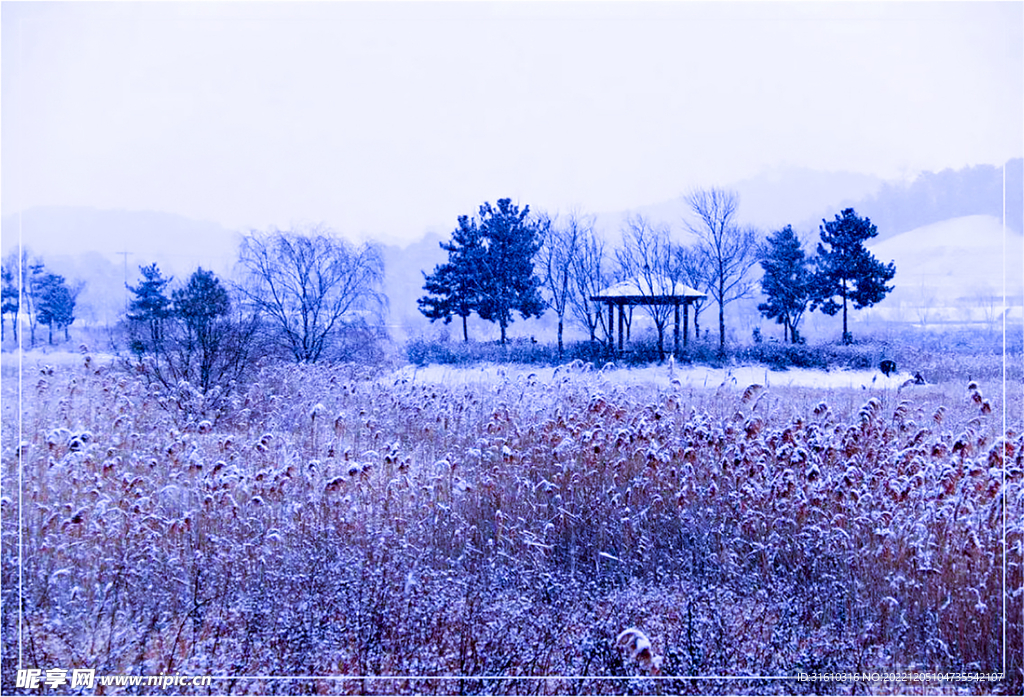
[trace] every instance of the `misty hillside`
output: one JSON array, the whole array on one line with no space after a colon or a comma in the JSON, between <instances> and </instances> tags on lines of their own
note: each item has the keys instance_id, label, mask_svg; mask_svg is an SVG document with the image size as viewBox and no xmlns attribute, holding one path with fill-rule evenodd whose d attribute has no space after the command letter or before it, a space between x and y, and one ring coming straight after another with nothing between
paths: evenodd
<instances>
[{"instance_id":1,"label":"misty hillside","mask_svg":"<svg viewBox=\"0 0 1024 697\"><path fill-rule=\"evenodd\" d=\"M858 196L852 193L843 198L835 210L823 207L820 214L793 227L802 230L817 230L822 218L831 220L842 208L853 207L859 214L869 217L878 228L880 240L938 222L966 216L985 215L1000 219L1002 215L1003 168L990 165L979 165L958 170L947 169L937 173L924 172L908 183L883 183L877 191L868 195ZM1006 217L1007 227L1018 232L1024 232L1024 159L1018 158L1006 162Z\"/></svg>"},{"instance_id":2,"label":"misty hillside","mask_svg":"<svg viewBox=\"0 0 1024 697\"><path fill-rule=\"evenodd\" d=\"M879 190L884 181L876 177L846 172L822 172L798 167L781 167L771 169L756 176L724 187L739 193L737 221L767 230L773 230L817 215L842 200L867 196ZM668 225L678 241L686 241L685 221L692 217L684 198L686 193L681 191L679 196L669 201L636 207L627 211L601 212L597 214L597 228L612 244L620 239L620 231L627 216L640 214L653 222ZM715 182L709 182L707 186L715 186Z\"/></svg>"},{"instance_id":3,"label":"misty hillside","mask_svg":"<svg viewBox=\"0 0 1024 697\"><path fill-rule=\"evenodd\" d=\"M416 300L423 295L424 273L431 273L437 264L444 263L447 259L447 255L438 244L448 239L430 232L420 240L404 247L389 245L383 246L386 280L386 290L389 301L389 325L392 335L398 334L403 336L409 333L418 333L428 325L428 321L418 312Z\"/></svg>"},{"instance_id":4,"label":"misty hillside","mask_svg":"<svg viewBox=\"0 0 1024 697\"><path fill-rule=\"evenodd\" d=\"M997 321L1003 303L1005 259L1005 290L1011 310L1010 317L1019 320L1021 316L1021 299L1024 292L1024 237L1019 233L1008 229L1004 238L1001 219L990 215L974 215L956 218L920 227L871 244L869 248L881 262L894 261L897 269L893 292L877 307L864 311L866 315L883 319L922 324L976 322L989 323Z\"/></svg>"},{"instance_id":5,"label":"misty hillside","mask_svg":"<svg viewBox=\"0 0 1024 697\"><path fill-rule=\"evenodd\" d=\"M214 222L193 220L179 215L149 211L103 210L87 207L33 207L21 214L5 214L0 222L5 255L19 243L19 229L25 248L46 258L56 254L78 255L88 252L97 252L121 267L125 263L122 253L127 252L127 262L130 272L141 264L158 263L161 268L175 274L184 274L199 265L222 274L228 272L233 264L237 248L237 235Z\"/></svg>"},{"instance_id":6,"label":"misty hillside","mask_svg":"<svg viewBox=\"0 0 1024 697\"><path fill-rule=\"evenodd\" d=\"M897 291L876 310L888 318L915 322L931 298L951 307L957 304L981 305L970 298L991 298L996 292L992 269L1001 268L1001 247L992 242L1001 222L1002 169L987 164L955 171L924 173L908 184L886 183L874 177L848 173L825 173L799 168L777 168L729 186L741 195L737 219L767 231L791 223L813 250L820 221L851 205L877 225L881 234L873 247L880 260L897 260ZM79 318L87 323L115 323L126 302L125 280L136 283L139 265L156 262L166 274L182 279L199 265L229 277L237 251L238 234L219 225L164 213L128 211L105 211L81 207L45 207L2 217L2 246L5 255L17 246L19 233L32 254L42 257L50 269L86 286L79 300ZM418 311L416 301L423 293L423 275L447 258L439 246L449 235L431 232L409 245L383 245L390 310L388 323L391 334L398 339L443 329L429 323ZM686 203L679 198L626 211L596 213L596 229L614 246L627 215L640 213L656 223L668 224L676 241L685 241ZM1015 159L1007 167L1007 224L1015 233L1008 258L1020 260L1022 159ZM547 335L555 320L551 313L539 320L515 321L510 336ZM471 337L487 338L494 326L474 319L470 324ZM1019 288L1020 264L1011 264L1011 291L1016 268ZM539 211L543 202L523 201ZM463 211L452 211L452 227Z\"/></svg>"},{"instance_id":7,"label":"misty hillside","mask_svg":"<svg viewBox=\"0 0 1024 697\"><path fill-rule=\"evenodd\" d=\"M978 165L957 170L948 169L938 173L924 172L908 183L887 182L875 177L845 172L824 172L794 167L776 168L725 187L739 194L738 222L771 231L789 224L806 240L816 239L822 219L830 220L845 208L852 207L861 215L868 217L877 226L881 240L940 221L974 215L1002 216L1002 166ZM638 214L671 227L677 238L685 239L684 222L691 215L681 193L677 198L624 211L602 212L597 215L598 228L613 242L620 238L620 230L627 215ZM1006 204L1007 226L1018 232L1024 231L1024 159L1018 158L1006 162Z\"/></svg>"}]
</instances>

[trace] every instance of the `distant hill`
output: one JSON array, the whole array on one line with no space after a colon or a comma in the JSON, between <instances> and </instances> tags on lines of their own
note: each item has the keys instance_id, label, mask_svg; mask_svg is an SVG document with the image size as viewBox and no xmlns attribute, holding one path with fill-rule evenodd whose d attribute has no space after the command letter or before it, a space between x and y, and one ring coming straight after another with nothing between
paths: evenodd
<instances>
[{"instance_id":1,"label":"distant hill","mask_svg":"<svg viewBox=\"0 0 1024 697\"><path fill-rule=\"evenodd\" d=\"M437 264L447 261L447 253L440 249L439 243L448 239L430 232L418 241L403 247L395 245L386 245L382 248L385 264L385 291L389 300L389 323L392 336L403 337L421 332L429 326L429 322L418 310L416 300L423 295L424 273L431 273Z\"/></svg>"},{"instance_id":2,"label":"distant hill","mask_svg":"<svg viewBox=\"0 0 1024 697\"><path fill-rule=\"evenodd\" d=\"M20 214L5 214L0 221L0 230L4 255L17 246L19 238L19 227L24 244L29 250L47 257L57 254L78 255L94 251L120 266L125 265L122 252L126 252L129 271L136 270L140 264L157 263L172 273L181 274L200 266L223 274L231 269L237 249L237 235L216 223L196 220L173 214L148 211L100 210L94 208L54 206L31 208Z\"/></svg>"},{"instance_id":3,"label":"distant hill","mask_svg":"<svg viewBox=\"0 0 1024 697\"><path fill-rule=\"evenodd\" d=\"M968 216L985 215L1002 219L1003 168L991 165L978 165L957 170L947 169L937 173L924 172L908 183L883 183L877 191L869 195L860 196L851 192L835 205L822 209L820 214L799 224L799 230L817 230L822 218L830 220L844 208L852 207L862 216L869 217L879 230L879 239L884 239L941 221ZM1018 158L1006 162L1006 213L1007 227L1019 233L1024 232L1024 159Z\"/></svg>"},{"instance_id":4,"label":"distant hill","mask_svg":"<svg viewBox=\"0 0 1024 697\"><path fill-rule=\"evenodd\" d=\"M812 219L842 200L865 197L879 190L885 184L880 178L848 172L823 172L799 167L777 167L765 171L754 177L730 184L707 182L706 187L718 186L739 194L739 205L736 218L738 222L753 225L765 230L774 230L789 224ZM627 215L641 214L653 222L669 225L676 239L686 242L684 219L692 217L684 198L687 192L683 191L675 199L622 211L597 213L597 229L611 242L615 243L621 238L620 232Z\"/></svg>"},{"instance_id":5,"label":"distant hill","mask_svg":"<svg viewBox=\"0 0 1024 697\"><path fill-rule=\"evenodd\" d=\"M1004 259L1006 278L1006 290L1012 318L1020 322L1022 298L1024 294L1024 236L1008 228L1004 241L1001 219L990 215L974 215L955 218L919 227L867 246L881 262L895 261L894 291L881 303L865 312L866 316L921 324L938 323L993 323L998 320L1003 301Z\"/></svg>"},{"instance_id":6,"label":"distant hill","mask_svg":"<svg viewBox=\"0 0 1024 697\"><path fill-rule=\"evenodd\" d=\"M830 220L845 208L852 207L861 215L869 217L878 228L881 240L940 221L974 215L986 215L1002 218L1002 166L978 165L957 170L948 169L941 172L923 172L910 182L887 182L876 177L846 172L824 172L794 167L773 168L751 178L722 186L739 194L738 222L756 226L768 232L789 224L806 240L816 239L822 219ZM621 211L597 212L597 228L611 243L618 243L626 216L640 214L653 222L670 225L677 240L686 241L684 220L691 215L683 198L686 192L681 192L677 198ZM1007 227L1018 232L1024 232L1024 159L1018 158L1006 162L1006 203ZM707 182L708 187L721 184Z\"/></svg>"}]
</instances>

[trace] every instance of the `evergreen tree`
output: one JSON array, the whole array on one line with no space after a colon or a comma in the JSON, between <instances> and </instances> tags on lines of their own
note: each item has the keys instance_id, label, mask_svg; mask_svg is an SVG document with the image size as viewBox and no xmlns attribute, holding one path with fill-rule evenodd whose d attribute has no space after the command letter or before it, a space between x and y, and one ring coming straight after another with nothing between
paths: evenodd
<instances>
[{"instance_id":1,"label":"evergreen tree","mask_svg":"<svg viewBox=\"0 0 1024 697\"><path fill-rule=\"evenodd\" d=\"M34 262L29 263L25 252L22 264L23 273L21 295L29 321L30 337L30 345L34 347L36 340L36 329L41 320L40 315L42 296L46 286L49 274L41 260L37 258Z\"/></svg>"},{"instance_id":2,"label":"evergreen tree","mask_svg":"<svg viewBox=\"0 0 1024 697\"><path fill-rule=\"evenodd\" d=\"M467 318L477 308L477 299L479 260L483 251L482 239L476 221L468 216L460 216L451 241L447 243L441 242L439 247L448 252L448 262L437 266L431 275L424 274L425 281L424 288L429 294L417 300L420 311L432 321L444 320L445 324L450 323L453 316L461 317L464 341L468 342Z\"/></svg>"},{"instance_id":3,"label":"evergreen tree","mask_svg":"<svg viewBox=\"0 0 1024 697\"><path fill-rule=\"evenodd\" d=\"M172 278L164 278L155 263L148 266L139 266L143 279L137 286L126 286L135 297L129 301L128 319L133 322L146 328L148 335L148 344L136 336L133 340L133 348L139 353L147 351L158 351L163 339L165 322L171 315L171 300L165 293L166 286L171 282Z\"/></svg>"},{"instance_id":4,"label":"evergreen tree","mask_svg":"<svg viewBox=\"0 0 1024 697\"><path fill-rule=\"evenodd\" d=\"M843 314L843 342L848 343L852 340L848 328L847 309L848 301L853 303L855 310L871 306L881 301L894 288L885 284L895 276L895 265L892 261L887 265L881 264L864 246L864 242L877 236L877 229L868 218L859 218L853 208L847 208L832 221L824 221L820 229L821 242L817 248L818 256L813 284L812 310L820 308L826 315L833 316L842 308Z\"/></svg>"},{"instance_id":5,"label":"evergreen tree","mask_svg":"<svg viewBox=\"0 0 1024 697\"><path fill-rule=\"evenodd\" d=\"M39 300L37 310L37 321L48 326L48 343L53 345L53 328L63 329L65 333L65 340L69 339L68 329L75 319L76 294L69 288L63 276L56 274L48 273L39 280Z\"/></svg>"},{"instance_id":6,"label":"evergreen tree","mask_svg":"<svg viewBox=\"0 0 1024 697\"><path fill-rule=\"evenodd\" d=\"M480 223L468 216L462 216L450 242L440 244L449 254L449 262L436 267L434 273L425 276L424 288L430 295L418 299L419 311L432 320L443 319L447 324L453 316L463 317L463 339L468 341L466 318L474 311L484 320L497 322L500 326L502 344L506 341L507 328L513 321L512 313L518 311L524 319L542 314L545 307L540 295L540 281L534 274L533 260L541 245L541 222L529 219L529 206L521 210L507 198L498 200L497 208L486 202L480 208Z\"/></svg>"},{"instance_id":7,"label":"evergreen tree","mask_svg":"<svg viewBox=\"0 0 1024 697\"><path fill-rule=\"evenodd\" d=\"M18 339L19 291L17 280L17 267L18 259L17 255L10 255L3 261L2 270L2 286L0 300L0 334L0 340L3 340L4 317L11 315L11 319L14 341Z\"/></svg>"},{"instance_id":8,"label":"evergreen tree","mask_svg":"<svg viewBox=\"0 0 1024 697\"><path fill-rule=\"evenodd\" d=\"M785 339L796 344L799 336L797 326L811 298L812 288L812 275L808 268L808 263L802 244L790 226L786 227L769 235L761 253L760 263L764 271L761 283L761 288L767 299L757 306L762 315L784 325Z\"/></svg>"},{"instance_id":9,"label":"evergreen tree","mask_svg":"<svg viewBox=\"0 0 1024 697\"><path fill-rule=\"evenodd\" d=\"M218 321L229 313L230 302L227 292L213 273L200 267L193 273L185 287L174 291L172 295L174 314L181 321L184 331L180 348L186 373L195 362L199 386L204 392L212 386L215 363L219 355L219 350L228 328Z\"/></svg>"},{"instance_id":10,"label":"evergreen tree","mask_svg":"<svg viewBox=\"0 0 1024 697\"><path fill-rule=\"evenodd\" d=\"M140 334L147 337L134 339L135 366L151 386L157 386L176 396L170 403L193 418L218 418L229 403L238 383L250 373L252 365L250 358L260 324L258 313L241 303L242 311L235 311L228 292L214 273L198 268L183 286L174 290L169 299L164 291L171 279L164 279L155 264L141 268L144 279L139 285L131 289L135 296L128 316ZM191 389L181 389L184 383Z\"/></svg>"},{"instance_id":11,"label":"evergreen tree","mask_svg":"<svg viewBox=\"0 0 1024 697\"><path fill-rule=\"evenodd\" d=\"M546 308L540 294L540 281L534 274L533 260L541 245L540 223L529 218L529 206L520 209L507 198L498 200L496 209L486 202L480 208L480 228L485 250L480 259L477 312L482 319L498 322L501 332L501 343L505 344L507 328L513 321L512 313L518 311L522 318L539 317Z\"/></svg>"},{"instance_id":12,"label":"evergreen tree","mask_svg":"<svg viewBox=\"0 0 1024 697\"><path fill-rule=\"evenodd\" d=\"M64 279L49 272L40 258L30 259L30 250L23 249L8 255L3 264L2 305L2 314L11 314L16 339L19 328L19 319L23 316L28 320L30 345L34 347L36 339L35 332L40 322L50 326L51 344L53 326L63 327L67 334L67 328L74 320L74 305L77 292L65 287L66 293L53 287L57 278L64 285ZM44 295L48 293L52 294L47 303Z\"/></svg>"}]
</instances>

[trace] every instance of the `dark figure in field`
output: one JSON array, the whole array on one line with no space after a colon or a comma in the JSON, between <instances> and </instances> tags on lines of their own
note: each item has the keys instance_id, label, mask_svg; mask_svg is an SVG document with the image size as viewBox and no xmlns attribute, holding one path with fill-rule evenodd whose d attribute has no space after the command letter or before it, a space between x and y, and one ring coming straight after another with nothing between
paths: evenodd
<instances>
[{"instance_id":1,"label":"dark figure in field","mask_svg":"<svg viewBox=\"0 0 1024 697\"><path fill-rule=\"evenodd\" d=\"M895 373L897 370L896 364L893 360L887 359L881 361L880 365L880 369L886 377L889 377L891 373Z\"/></svg>"},{"instance_id":2,"label":"dark figure in field","mask_svg":"<svg viewBox=\"0 0 1024 697\"><path fill-rule=\"evenodd\" d=\"M908 379L902 383L899 389L901 390L905 388L917 385L924 385L928 384L923 376L920 372L916 372L913 378Z\"/></svg>"}]
</instances>

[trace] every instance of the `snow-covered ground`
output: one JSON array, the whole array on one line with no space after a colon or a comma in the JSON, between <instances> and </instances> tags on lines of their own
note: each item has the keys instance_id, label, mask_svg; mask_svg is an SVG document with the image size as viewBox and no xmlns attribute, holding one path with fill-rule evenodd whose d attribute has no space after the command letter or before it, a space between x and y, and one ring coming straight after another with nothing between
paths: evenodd
<instances>
[{"instance_id":1,"label":"snow-covered ground","mask_svg":"<svg viewBox=\"0 0 1024 697\"><path fill-rule=\"evenodd\" d=\"M440 365L406 366L396 371L396 378L426 383L463 384L490 383L503 380L535 379L539 382L552 383L567 372L580 373L589 372L600 379L621 384L679 385L685 387L717 389L722 386L743 389L752 384L760 384L772 387L812 387L828 389L849 388L862 388L895 389L912 377L904 372L887 377L877 370L836 370L826 371L794 368L786 371L774 371L762 366L738 366L726 368L713 368L705 366L657 366L638 368L608 368L600 370L589 370L577 367L540 367L490 364L464 368Z\"/></svg>"},{"instance_id":2,"label":"snow-covered ground","mask_svg":"<svg viewBox=\"0 0 1024 697\"><path fill-rule=\"evenodd\" d=\"M482 364L469 367L441 365L418 366L407 365L395 371L394 379L430 383L459 384L491 384L504 380L534 380L551 384L568 374L591 374L597 379L617 384L656 385L666 386L675 383L683 387L716 389L723 386L743 389L752 384L760 384L772 387L811 387L827 389L862 388L895 389L913 376L900 372L887 378L877 370L856 370L836 369L828 371L795 368L784 371L771 370L761 365L724 367L664 365L635 368L615 367L596 369L585 366L544 367L513 364ZM3 352L0 363L6 370L17 369L20 364L24 370L36 370L48 366L63 366L82 365L85 354L67 350L43 351L36 349L21 354L18 350ZM94 364L108 364L116 358L109 354L91 354Z\"/></svg>"},{"instance_id":3,"label":"snow-covered ground","mask_svg":"<svg viewBox=\"0 0 1024 697\"><path fill-rule=\"evenodd\" d=\"M37 348L28 350L14 349L0 354L0 364L5 368L16 368L20 365L25 369L41 368L47 366L67 366L83 364L86 355L90 355L94 364L108 364L114 361L116 357L111 354L85 352L74 350L59 349L55 350Z\"/></svg>"}]
</instances>

